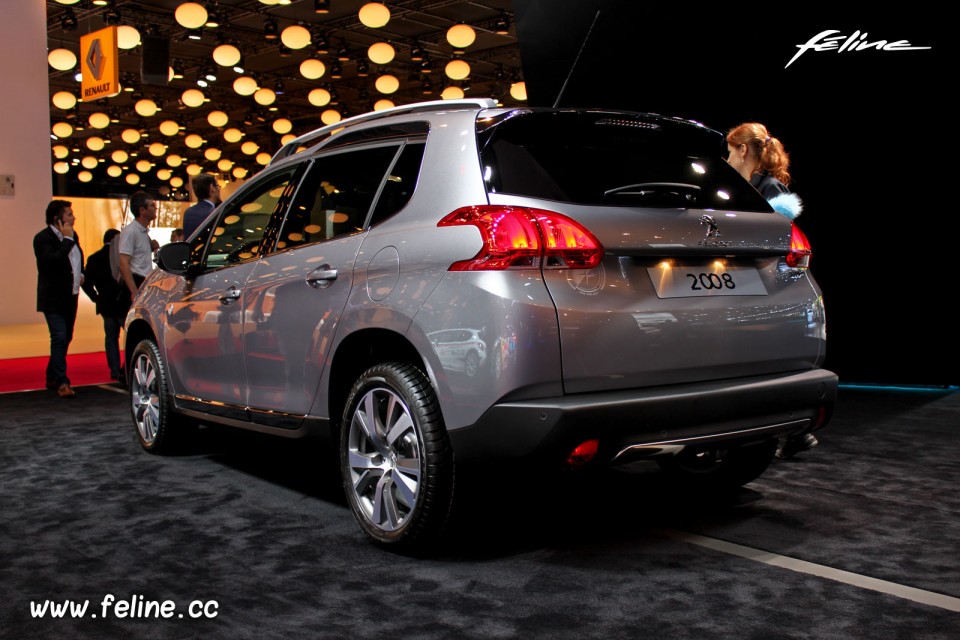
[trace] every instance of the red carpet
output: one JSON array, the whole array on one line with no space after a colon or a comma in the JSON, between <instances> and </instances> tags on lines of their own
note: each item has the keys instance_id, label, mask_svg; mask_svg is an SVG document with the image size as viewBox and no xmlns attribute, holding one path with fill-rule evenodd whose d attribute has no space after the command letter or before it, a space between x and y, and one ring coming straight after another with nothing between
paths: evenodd
<instances>
[{"instance_id":1,"label":"red carpet","mask_svg":"<svg viewBox=\"0 0 960 640\"><path fill-rule=\"evenodd\" d=\"M0 393L41 389L45 389L45 372L48 360L47 356L0 360ZM104 351L95 353L67 354L67 370L72 386L77 386L110 383L111 381Z\"/></svg>"}]
</instances>

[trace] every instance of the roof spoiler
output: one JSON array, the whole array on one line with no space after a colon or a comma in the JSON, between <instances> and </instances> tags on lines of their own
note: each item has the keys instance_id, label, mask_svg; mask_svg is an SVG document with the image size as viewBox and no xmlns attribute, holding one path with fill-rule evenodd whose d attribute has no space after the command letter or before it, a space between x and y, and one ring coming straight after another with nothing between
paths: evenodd
<instances>
[{"instance_id":1,"label":"roof spoiler","mask_svg":"<svg viewBox=\"0 0 960 640\"><path fill-rule=\"evenodd\" d=\"M394 115L433 111L440 109L453 109L463 107L492 108L497 106L497 102L489 98L479 98L477 99L447 100L439 100L414 103L366 113L351 117L317 129L298 137L281 147L274 155L268 164L273 164L291 155L300 147L319 141L328 136L333 132L346 126Z\"/></svg>"}]
</instances>

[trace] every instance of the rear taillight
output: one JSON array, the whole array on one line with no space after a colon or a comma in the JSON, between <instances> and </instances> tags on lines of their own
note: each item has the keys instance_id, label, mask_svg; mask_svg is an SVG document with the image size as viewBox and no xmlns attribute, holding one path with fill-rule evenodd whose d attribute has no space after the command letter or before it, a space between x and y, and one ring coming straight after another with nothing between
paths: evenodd
<instances>
[{"instance_id":1,"label":"rear taillight","mask_svg":"<svg viewBox=\"0 0 960 640\"><path fill-rule=\"evenodd\" d=\"M458 209L439 221L438 226L473 225L480 230L484 246L472 259L455 263L449 268L453 271L557 268L593 268L599 264L603 255L603 246L587 229L575 221L559 213L527 207L480 205Z\"/></svg>"},{"instance_id":2,"label":"rear taillight","mask_svg":"<svg viewBox=\"0 0 960 640\"><path fill-rule=\"evenodd\" d=\"M808 268L812 251L809 241L803 232L795 224L791 226L791 233L790 250L786 257L786 262L788 266L795 268Z\"/></svg>"}]
</instances>

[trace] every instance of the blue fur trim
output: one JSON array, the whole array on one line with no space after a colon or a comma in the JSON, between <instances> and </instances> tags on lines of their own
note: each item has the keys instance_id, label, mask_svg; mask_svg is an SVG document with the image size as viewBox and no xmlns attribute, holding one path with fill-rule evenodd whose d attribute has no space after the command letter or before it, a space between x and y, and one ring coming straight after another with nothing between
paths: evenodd
<instances>
[{"instance_id":1,"label":"blue fur trim","mask_svg":"<svg viewBox=\"0 0 960 640\"><path fill-rule=\"evenodd\" d=\"M774 210L791 220L795 220L802 212L802 201L796 194L790 193L785 193L774 197L768 200L768 202Z\"/></svg>"}]
</instances>

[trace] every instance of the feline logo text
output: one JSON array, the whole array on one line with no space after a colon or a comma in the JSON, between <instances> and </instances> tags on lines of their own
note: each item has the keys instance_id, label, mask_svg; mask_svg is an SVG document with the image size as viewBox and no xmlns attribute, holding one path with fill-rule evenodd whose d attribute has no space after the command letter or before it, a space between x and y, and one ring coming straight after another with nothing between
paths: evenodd
<instances>
[{"instance_id":1,"label":"feline logo text","mask_svg":"<svg viewBox=\"0 0 960 640\"><path fill-rule=\"evenodd\" d=\"M809 39L805 44L796 45L799 50L784 67L787 68L808 50L821 51L830 51L835 50L840 53L873 49L880 51L894 51L927 50L933 48L928 46L915 46L906 40L887 41L887 40L868 41L868 36L866 32L862 33L858 30L849 36L832 34L841 34L839 30L825 30Z\"/></svg>"}]
</instances>

